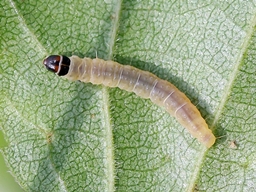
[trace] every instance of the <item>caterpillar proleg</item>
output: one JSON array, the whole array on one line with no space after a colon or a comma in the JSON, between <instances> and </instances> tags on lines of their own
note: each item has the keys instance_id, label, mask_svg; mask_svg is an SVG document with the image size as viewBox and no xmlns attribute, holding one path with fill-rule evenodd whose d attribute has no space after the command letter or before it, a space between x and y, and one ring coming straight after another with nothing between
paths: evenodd
<instances>
[{"instance_id":1,"label":"caterpillar proleg","mask_svg":"<svg viewBox=\"0 0 256 192\"><path fill-rule=\"evenodd\" d=\"M186 95L177 89L174 85L167 81L161 79L149 72L138 69L128 65L122 65L113 61L107 61L97 58L93 59L89 58L80 58L76 56L67 57L60 55L51 55L44 60L43 63L47 69L70 80L79 80L83 82L90 82L93 84L102 84L109 87L118 87L121 89L134 93L143 98L149 98L151 101L159 106L164 107L171 115L176 117L177 121L187 129L191 134L195 138L204 145L209 148L214 144L216 139L198 110L186 96Z\"/></svg>"}]
</instances>

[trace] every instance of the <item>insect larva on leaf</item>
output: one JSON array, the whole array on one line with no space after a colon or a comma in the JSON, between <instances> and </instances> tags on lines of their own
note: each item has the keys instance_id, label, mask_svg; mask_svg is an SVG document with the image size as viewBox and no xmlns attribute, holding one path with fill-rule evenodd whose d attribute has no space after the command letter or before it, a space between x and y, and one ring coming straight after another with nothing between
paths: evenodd
<instances>
[{"instance_id":1,"label":"insect larva on leaf","mask_svg":"<svg viewBox=\"0 0 256 192\"><path fill-rule=\"evenodd\" d=\"M107 61L97 58L93 59L89 58L84 58L82 59L76 56L69 57L58 55L51 55L44 60L43 63L47 69L70 80L79 80L83 82L90 82L93 84L102 84L111 87L118 87L121 89L134 93L143 98L149 98L154 103L166 109L171 115L176 117L178 121L182 125L196 138L203 144L209 148L215 143L215 137L198 110L185 95L169 82L161 79L149 72L138 69L128 65L122 65L113 61Z\"/></svg>"}]
</instances>

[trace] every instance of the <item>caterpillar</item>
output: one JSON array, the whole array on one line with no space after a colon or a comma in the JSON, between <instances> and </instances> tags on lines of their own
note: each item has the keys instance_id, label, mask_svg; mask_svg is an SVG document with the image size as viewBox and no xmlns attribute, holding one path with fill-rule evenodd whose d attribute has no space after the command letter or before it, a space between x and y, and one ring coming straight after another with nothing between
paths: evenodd
<instances>
[{"instance_id":1,"label":"caterpillar","mask_svg":"<svg viewBox=\"0 0 256 192\"><path fill-rule=\"evenodd\" d=\"M177 121L187 129L193 137L197 138L199 142L209 148L214 144L216 139L198 110L191 102L186 95L177 89L174 85L167 81L159 78L150 72L144 71L128 65L122 65L113 61L107 61L97 58L93 59L89 58L81 58L74 56L69 57L62 55L52 55L44 59L43 63L46 68L59 76L62 76L72 81L77 80L84 82L90 82L93 84L102 84L109 87L118 87L129 92L133 92L137 95L143 98L149 99L158 106L163 107L172 115L176 117Z\"/></svg>"}]
</instances>

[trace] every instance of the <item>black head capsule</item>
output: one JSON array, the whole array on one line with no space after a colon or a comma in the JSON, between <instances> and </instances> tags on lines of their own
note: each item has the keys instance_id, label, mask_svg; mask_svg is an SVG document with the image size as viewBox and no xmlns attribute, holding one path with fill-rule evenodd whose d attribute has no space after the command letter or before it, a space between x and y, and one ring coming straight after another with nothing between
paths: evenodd
<instances>
[{"instance_id":1,"label":"black head capsule","mask_svg":"<svg viewBox=\"0 0 256 192\"><path fill-rule=\"evenodd\" d=\"M70 63L70 59L67 57L63 55L52 55L44 59L43 63L48 70L55 73L56 74L60 76L63 76L67 74L69 70Z\"/></svg>"}]
</instances>

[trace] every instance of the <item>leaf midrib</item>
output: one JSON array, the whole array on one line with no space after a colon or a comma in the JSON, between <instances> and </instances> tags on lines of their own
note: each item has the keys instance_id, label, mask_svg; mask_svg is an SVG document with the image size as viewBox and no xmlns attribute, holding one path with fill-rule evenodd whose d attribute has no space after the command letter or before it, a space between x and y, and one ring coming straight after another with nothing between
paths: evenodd
<instances>
[{"instance_id":1,"label":"leaf midrib","mask_svg":"<svg viewBox=\"0 0 256 192\"><path fill-rule=\"evenodd\" d=\"M115 183L116 174L115 171L115 164L114 149L115 149L113 141L113 127L111 123L111 119L110 106L109 93L107 87L103 86L102 90L103 96L103 118L105 121L105 123L103 122L105 128L106 142L105 156L106 158L106 174L107 184L106 191L107 191L111 192L116 190ZM113 56L113 51L115 44L115 42L119 25L119 20L121 12L122 2L123 1L116 1L118 2L115 7L114 12L115 16L112 25L112 30L110 30L110 38L108 43L109 47L108 56L107 54L107 59L111 59Z\"/></svg>"}]
</instances>

